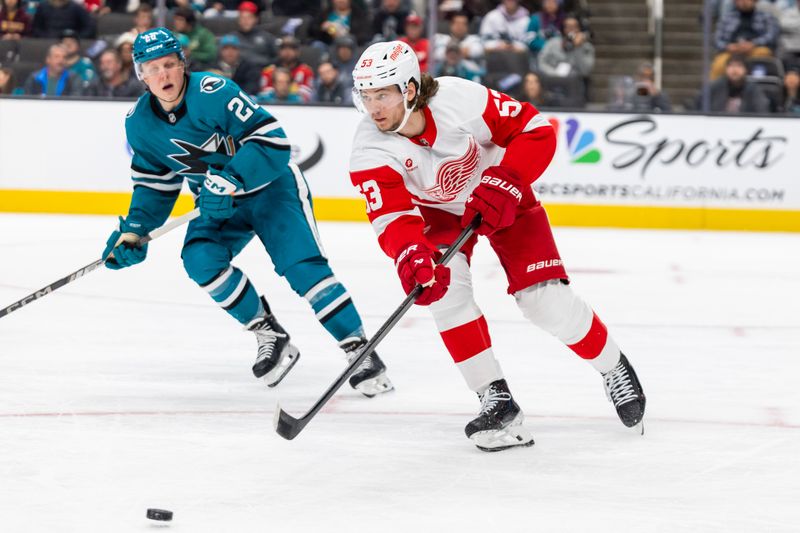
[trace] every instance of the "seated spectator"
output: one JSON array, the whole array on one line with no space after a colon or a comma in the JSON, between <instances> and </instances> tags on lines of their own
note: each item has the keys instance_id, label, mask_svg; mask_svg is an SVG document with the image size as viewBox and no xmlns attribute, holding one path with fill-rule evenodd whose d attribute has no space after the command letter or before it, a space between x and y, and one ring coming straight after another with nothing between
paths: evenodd
<instances>
[{"instance_id":1,"label":"seated spectator","mask_svg":"<svg viewBox=\"0 0 800 533\"><path fill-rule=\"evenodd\" d=\"M795 1L794 5L787 7L780 12L779 19L780 30L781 30L779 42L783 61L788 65L800 61L800 6Z\"/></svg>"},{"instance_id":2,"label":"seated spectator","mask_svg":"<svg viewBox=\"0 0 800 533\"><path fill-rule=\"evenodd\" d=\"M405 20L409 14L408 10L403 8L400 0L382 0L380 8L375 12L372 22L373 42L395 40L400 36L405 34Z\"/></svg>"},{"instance_id":3,"label":"seated spectator","mask_svg":"<svg viewBox=\"0 0 800 533\"><path fill-rule=\"evenodd\" d=\"M82 38L93 38L95 34L94 22L86 9L81 5L70 0L47 0L39 3L32 24L32 36L40 38L59 38L64 30L69 29L74 30Z\"/></svg>"},{"instance_id":4,"label":"seated spectator","mask_svg":"<svg viewBox=\"0 0 800 533\"><path fill-rule=\"evenodd\" d=\"M16 94L16 80L14 72L10 67L0 67L0 95L7 95Z\"/></svg>"},{"instance_id":5,"label":"seated spectator","mask_svg":"<svg viewBox=\"0 0 800 533\"><path fill-rule=\"evenodd\" d=\"M435 57L437 62L445 61L446 48L449 44L454 42L460 45L462 58L475 62L478 65L483 65L484 57L484 49L483 44L479 36L473 34L469 34L469 17L467 13L463 11L452 12L449 16L449 34L437 34L435 38Z\"/></svg>"},{"instance_id":6,"label":"seated spectator","mask_svg":"<svg viewBox=\"0 0 800 533\"><path fill-rule=\"evenodd\" d=\"M521 101L529 102L536 107L558 106L558 100L546 90L542 83L541 79L537 73L533 72L527 72L523 79Z\"/></svg>"},{"instance_id":7,"label":"seated spectator","mask_svg":"<svg viewBox=\"0 0 800 533\"><path fill-rule=\"evenodd\" d=\"M20 7L20 0L0 0L0 39L5 40L18 40L22 37L30 35L32 30L32 20L26 11L24 7Z\"/></svg>"},{"instance_id":8,"label":"seated spectator","mask_svg":"<svg viewBox=\"0 0 800 533\"><path fill-rule=\"evenodd\" d=\"M796 0L757 0L758 7L778 18L780 11L796 4ZM735 10L735 0L712 0L712 18L720 20L728 13Z\"/></svg>"},{"instance_id":9,"label":"seated spectator","mask_svg":"<svg viewBox=\"0 0 800 533\"><path fill-rule=\"evenodd\" d=\"M122 70L125 76L135 76L134 71L132 55L132 49L135 38L129 32L121 34L119 38L115 41L114 46L120 56L122 63Z\"/></svg>"},{"instance_id":10,"label":"seated spectator","mask_svg":"<svg viewBox=\"0 0 800 533\"><path fill-rule=\"evenodd\" d=\"M564 18L562 34L547 41L539 56L539 67L542 73L548 76L561 77L577 75L587 79L594 66L595 54L593 45L589 42L587 33L581 31L580 23L576 17L570 15Z\"/></svg>"},{"instance_id":11,"label":"seated spectator","mask_svg":"<svg viewBox=\"0 0 800 533\"><path fill-rule=\"evenodd\" d=\"M220 39L219 46L219 59L216 68L222 75L231 79L244 90L247 94L255 95L259 92L259 88L261 72L261 67L243 57L241 53L239 38L234 34L224 36Z\"/></svg>"},{"instance_id":12,"label":"seated spectator","mask_svg":"<svg viewBox=\"0 0 800 533\"><path fill-rule=\"evenodd\" d=\"M309 65L299 62L299 51L300 45L298 40L291 36L286 36L279 41L279 50L277 63L264 68L261 75L261 84L259 94L259 98L272 92L273 86L273 74L277 68L283 68L289 72L292 83L304 103L310 101L312 91L313 71Z\"/></svg>"},{"instance_id":13,"label":"seated spectator","mask_svg":"<svg viewBox=\"0 0 800 533\"><path fill-rule=\"evenodd\" d=\"M371 24L368 16L359 3L353 4L352 0L331 0L328 7L312 22L310 30L310 37L327 46L331 45L336 38L351 35L359 45L366 43L372 37L370 28Z\"/></svg>"},{"instance_id":14,"label":"seated spectator","mask_svg":"<svg viewBox=\"0 0 800 533\"><path fill-rule=\"evenodd\" d=\"M99 56L99 75L89 85L84 94L88 96L111 98L135 98L143 94L145 87L135 76L126 75L123 70L122 60L118 52L114 49L107 49Z\"/></svg>"},{"instance_id":15,"label":"seated spectator","mask_svg":"<svg viewBox=\"0 0 800 533\"><path fill-rule=\"evenodd\" d=\"M61 44L56 44L49 47L45 62L45 67L30 74L24 85L24 94L42 96L77 96L82 93L81 80L72 72L67 69L66 60L66 51Z\"/></svg>"},{"instance_id":16,"label":"seated spectator","mask_svg":"<svg viewBox=\"0 0 800 533\"><path fill-rule=\"evenodd\" d=\"M81 56L80 39L75 31L67 29L62 34L60 43L66 52L66 64L68 69L74 73L82 82L84 90L96 76L94 65L88 57Z\"/></svg>"},{"instance_id":17,"label":"seated spectator","mask_svg":"<svg viewBox=\"0 0 800 533\"><path fill-rule=\"evenodd\" d=\"M411 13L405 20L406 33L399 40L406 43L414 50L418 60L421 72L428 72L428 64L429 40L423 36L424 32L423 21L416 13Z\"/></svg>"},{"instance_id":18,"label":"seated spectator","mask_svg":"<svg viewBox=\"0 0 800 533\"><path fill-rule=\"evenodd\" d=\"M340 73L348 78L352 78L352 71L358 58L356 54L356 42L351 36L337 38L334 42L331 51L331 61Z\"/></svg>"},{"instance_id":19,"label":"seated spectator","mask_svg":"<svg viewBox=\"0 0 800 533\"><path fill-rule=\"evenodd\" d=\"M520 5L520 0L502 0L498 7L486 14L481 23L479 33L484 42L485 51L499 51L506 50L523 51L527 50L527 34L530 17L529 11Z\"/></svg>"},{"instance_id":20,"label":"seated spectator","mask_svg":"<svg viewBox=\"0 0 800 533\"><path fill-rule=\"evenodd\" d=\"M206 3L209 7L203 11L203 17L206 18L222 17L231 18L236 18L238 14L238 9L240 0L213 0Z\"/></svg>"},{"instance_id":21,"label":"seated spectator","mask_svg":"<svg viewBox=\"0 0 800 533\"><path fill-rule=\"evenodd\" d=\"M784 79L784 100L783 111L786 113L800 116L800 65L792 65L787 68Z\"/></svg>"},{"instance_id":22,"label":"seated spectator","mask_svg":"<svg viewBox=\"0 0 800 533\"><path fill-rule=\"evenodd\" d=\"M190 46L190 41L188 36L180 33L176 33L175 36L182 49L186 63L186 67L189 72L203 72L211 69L212 65L196 60L192 56L192 50Z\"/></svg>"},{"instance_id":23,"label":"seated spectator","mask_svg":"<svg viewBox=\"0 0 800 533\"><path fill-rule=\"evenodd\" d=\"M321 103L340 104L352 104L352 88L345 85L341 78L340 73L330 61L322 61L317 69L317 76L314 91L312 97L312 101Z\"/></svg>"},{"instance_id":24,"label":"seated spectator","mask_svg":"<svg viewBox=\"0 0 800 533\"><path fill-rule=\"evenodd\" d=\"M189 49L194 60L199 63L207 65L216 61L217 55L217 51L216 40L214 36L209 30L198 23L194 9L182 7L177 9L174 14L173 27L176 32L186 35L189 39Z\"/></svg>"},{"instance_id":25,"label":"seated spectator","mask_svg":"<svg viewBox=\"0 0 800 533\"><path fill-rule=\"evenodd\" d=\"M542 10L538 13L531 15L528 27L528 47L534 55L538 55L544 46L546 41L562 33L563 27L564 13L558 0L543 0L542 5Z\"/></svg>"},{"instance_id":26,"label":"seated spectator","mask_svg":"<svg viewBox=\"0 0 800 533\"><path fill-rule=\"evenodd\" d=\"M304 98L300 95L298 85L292 82L292 74L289 69L282 67L276 67L272 73L272 85L269 89L258 96L259 103L269 104L280 103L304 103Z\"/></svg>"},{"instance_id":27,"label":"seated spectator","mask_svg":"<svg viewBox=\"0 0 800 533\"><path fill-rule=\"evenodd\" d=\"M672 110L671 103L667 95L656 87L655 82L655 72L652 64L645 62L639 66L635 77L634 92L632 100L632 110L636 112L669 112Z\"/></svg>"},{"instance_id":28,"label":"seated spectator","mask_svg":"<svg viewBox=\"0 0 800 533\"><path fill-rule=\"evenodd\" d=\"M154 15L153 8L148 4L141 4L136 10L134 16L134 26L127 33L131 34L134 38L139 34L155 27Z\"/></svg>"},{"instance_id":29,"label":"seated spectator","mask_svg":"<svg viewBox=\"0 0 800 533\"><path fill-rule=\"evenodd\" d=\"M779 27L776 19L769 14L756 8L756 0L735 0L735 10L728 12L719 22L715 37L715 45L719 52L713 61L710 74L712 80L719 78L726 69L727 61L733 53L747 57L758 57L771 56L776 46L779 33Z\"/></svg>"},{"instance_id":30,"label":"seated spectator","mask_svg":"<svg viewBox=\"0 0 800 533\"><path fill-rule=\"evenodd\" d=\"M769 99L757 84L747 79L747 69L744 56L736 54L730 56L724 71L724 76L714 81L710 86L710 111L715 112L738 113L768 113L770 105ZM697 100L697 108L701 109L702 93Z\"/></svg>"},{"instance_id":31,"label":"seated spectator","mask_svg":"<svg viewBox=\"0 0 800 533\"><path fill-rule=\"evenodd\" d=\"M265 30L257 27L259 20L259 11L255 3L245 0L239 5L237 22L238 28L236 35L240 41L240 50L242 57L262 67L274 62L277 55L277 38Z\"/></svg>"},{"instance_id":32,"label":"seated spectator","mask_svg":"<svg viewBox=\"0 0 800 533\"><path fill-rule=\"evenodd\" d=\"M485 71L476 63L463 57L462 49L459 43L454 41L447 45L444 60L436 63L436 72L435 76L453 76L473 81L477 83L481 83L481 78L485 75Z\"/></svg>"}]
</instances>

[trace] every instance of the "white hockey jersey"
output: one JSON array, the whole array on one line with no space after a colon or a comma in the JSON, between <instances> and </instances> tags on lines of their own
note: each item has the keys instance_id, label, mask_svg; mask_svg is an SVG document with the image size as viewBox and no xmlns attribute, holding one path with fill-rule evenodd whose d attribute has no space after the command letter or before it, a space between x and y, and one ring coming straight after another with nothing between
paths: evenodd
<instances>
[{"instance_id":1,"label":"white hockey jersey","mask_svg":"<svg viewBox=\"0 0 800 533\"><path fill-rule=\"evenodd\" d=\"M417 137L407 138L395 133L382 133L373 123L369 116L364 117L355 135L350 163L351 180L365 198L369 217L385 252L393 258L397 247L414 240L414 234L424 225L418 207L422 205L460 215L464 213L464 204L470 193L478 184L483 171L489 167L502 164L515 170L523 183L529 185L545 170L552 154L548 153L546 161L537 161L537 143L543 135L553 137L551 124L532 106L473 82L453 77L440 77L438 91L423 110L426 121L425 131Z\"/></svg>"}]
</instances>

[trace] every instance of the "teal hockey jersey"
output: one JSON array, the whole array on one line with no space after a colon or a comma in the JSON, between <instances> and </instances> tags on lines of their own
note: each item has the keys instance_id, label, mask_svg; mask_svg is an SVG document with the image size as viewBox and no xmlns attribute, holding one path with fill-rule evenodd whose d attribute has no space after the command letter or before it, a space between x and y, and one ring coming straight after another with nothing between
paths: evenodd
<instances>
[{"instance_id":1,"label":"teal hockey jersey","mask_svg":"<svg viewBox=\"0 0 800 533\"><path fill-rule=\"evenodd\" d=\"M195 72L188 75L187 87L182 103L170 112L165 112L156 98L148 92L141 96L126 118L126 136L133 153L131 167L134 191L127 221L135 227L141 227L142 235L162 225L169 215L185 180L189 188L195 195L199 194L207 169L213 167L226 170L245 185L238 195L249 194L264 188L275 179L292 172L288 166L291 147L282 128L275 118L255 103L231 80L206 72Z\"/></svg>"}]
</instances>

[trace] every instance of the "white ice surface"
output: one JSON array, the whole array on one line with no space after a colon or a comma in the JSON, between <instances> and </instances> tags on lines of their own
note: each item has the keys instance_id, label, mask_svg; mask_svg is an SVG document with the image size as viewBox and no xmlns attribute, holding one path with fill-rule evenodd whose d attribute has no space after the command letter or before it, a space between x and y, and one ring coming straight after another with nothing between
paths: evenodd
<instances>
[{"instance_id":1,"label":"white ice surface","mask_svg":"<svg viewBox=\"0 0 800 533\"><path fill-rule=\"evenodd\" d=\"M463 426L476 412L478 401L464 386L424 309L414 308L379 348L398 391L369 401L347 387L293 442L283 441L271 427L276 400L296 415L310 406L341 370L345 361L306 305L274 272L263 251L254 242L236 261L265 294L302 351L302 359L278 389L266 389L249 373L256 342L185 277L179 258L182 229L152 243L146 263L119 273L102 269L0 320L0 532L283 532L690 531L800 531L800 259L800 235L783 234L557 229L556 236L576 289L597 310L635 366L648 396L645 436L641 437L620 425L594 371L557 342L526 323L505 290L504 275L486 243L479 246L474 263L477 298L486 315L503 368L536 440L536 446L493 454L481 453L463 436ZM3 307L98 257L114 220L108 217L0 215L0 303ZM323 223L320 230L336 274L350 290L371 333L403 299L390 262L381 254L368 225ZM146 520L147 507L171 509L176 516L169 525Z\"/></svg>"}]
</instances>

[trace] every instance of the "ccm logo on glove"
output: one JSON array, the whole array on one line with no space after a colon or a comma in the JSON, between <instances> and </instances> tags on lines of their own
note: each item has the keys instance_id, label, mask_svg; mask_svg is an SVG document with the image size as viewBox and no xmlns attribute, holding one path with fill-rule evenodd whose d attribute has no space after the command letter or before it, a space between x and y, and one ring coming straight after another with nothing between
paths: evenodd
<instances>
[{"instance_id":1,"label":"ccm logo on glove","mask_svg":"<svg viewBox=\"0 0 800 533\"><path fill-rule=\"evenodd\" d=\"M221 195L229 195L234 193L241 187L227 179L221 175L214 174L208 172L204 181L204 186L210 193Z\"/></svg>"}]
</instances>

